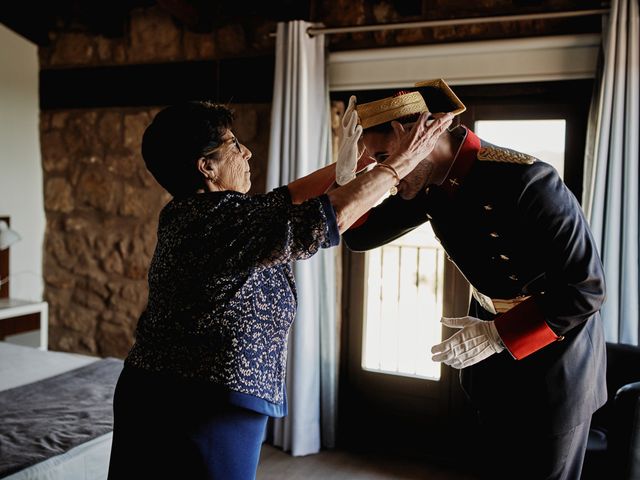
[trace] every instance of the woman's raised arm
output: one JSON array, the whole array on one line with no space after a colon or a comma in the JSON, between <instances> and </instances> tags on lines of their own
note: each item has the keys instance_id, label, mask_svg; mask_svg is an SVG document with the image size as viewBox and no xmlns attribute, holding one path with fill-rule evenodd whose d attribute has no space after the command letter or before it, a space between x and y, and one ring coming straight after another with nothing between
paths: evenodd
<instances>
[{"instance_id":1,"label":"woman's raised arm","mask_svg":"<svg viewBox=\"0 0 640 480\"><path fill-rule=\"evenodd\" d=\"M428 125L429 112L424 112L419 118L409 132L405 132L399 123L392 122L398 138L398 146L385 162L380 163L377 167L359 176L345 185L330 191L328 195L336 213L340 233L344 232L357 220L380 200L384 194L394 186L428 156L434 148L439 137L451 123L453 115L449 113L439 117Z\"/></svg>"}]
</instances>

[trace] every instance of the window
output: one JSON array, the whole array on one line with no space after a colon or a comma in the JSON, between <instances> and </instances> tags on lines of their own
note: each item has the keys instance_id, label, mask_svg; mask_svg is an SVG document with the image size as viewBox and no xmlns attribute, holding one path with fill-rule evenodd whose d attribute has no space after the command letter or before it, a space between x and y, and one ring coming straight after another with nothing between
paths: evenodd
<instances>
[{"instance_id":1,"label":"window","mask_svg":"<svg viewBox=\"0 0 640 480\"><path fill-rule=\"evenodd\" d=\"M526 153L554 166L561 176L564 172L565 150L566 120L479 120L475 122L475 131L479 137L497 146L504 146L520 152Z\"/></svg>"},{"instance_id":2,"label":"window","mask_svg":"<svg viewBox=\"0 0 640 480\"><path fill-rule=\"evenodd\" d=\"M366 262L366 275L362 367L366 370L406 376L412 376L440 380L440 364L431 361L429 347L441 341L441 326L439 322L442 315L444 258L442 250L436 240L430 225L425 224L396 241L367 253Z\"/></svg>"}]
</instances>

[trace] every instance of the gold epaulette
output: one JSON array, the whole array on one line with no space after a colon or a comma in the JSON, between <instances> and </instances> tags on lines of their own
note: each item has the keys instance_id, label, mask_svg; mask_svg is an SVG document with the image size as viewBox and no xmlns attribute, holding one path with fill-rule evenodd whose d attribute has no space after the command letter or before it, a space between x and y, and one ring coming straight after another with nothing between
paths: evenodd
<instances>
[{"instance_id":1,"label":"gold epaulette","mask_svg":"<svg viewBox=\"0 0 640 480\"><path fill-rule=\"evenodd\" d=\"M535 163L536 158L530 155L504 148L496 147L483 147L478 152L477 156L478 160L521 164L525 164L529 165Z\"/></svg>"}]
</instances>

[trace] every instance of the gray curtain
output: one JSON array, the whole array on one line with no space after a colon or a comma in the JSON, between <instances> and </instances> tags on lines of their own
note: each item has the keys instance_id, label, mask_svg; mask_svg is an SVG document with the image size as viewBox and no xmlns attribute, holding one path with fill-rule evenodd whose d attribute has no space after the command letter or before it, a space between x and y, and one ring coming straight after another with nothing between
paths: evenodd
<instances>
[{"instance_id":1,"label":"gray curtain","mask_svg":"<svg viewBox=\"0 0 640 480\"><path fill-rule=\"evenodd\" d=\"M322 446L333 446L335 438L337 366L336 297L336 277L333 250L322 250L309 260L296 262L294 269L298 294L298 312L290 335L287 380L289 416L273 422L271 433L273 443L297 456L318 452ZM326 77L324 35L310 37L305 31L312 25L301 20L277 24L276 59L267 185L268 190L288 183L330 163L330 130L328 88Z\"/></svg>"},{"instance_id":2,"label":"gray curtain","mask_svg":"<svg viewBox=\"0 0 640 480\"><path fill-rule=\"evenodd\" d=\"M638 345L640 325L639 314L639 248L638 223L640 210L638 185L639 179L639 153L640 117L639 52L640 44L638 0L612 0L610 13L603 28L603 53L596 92L592 105L587 136L588 140L585 157L585 179L583 204L602 258L607 282L607 299L602 310L602 314L607 341Z\"/></svg>"}]
</instances>

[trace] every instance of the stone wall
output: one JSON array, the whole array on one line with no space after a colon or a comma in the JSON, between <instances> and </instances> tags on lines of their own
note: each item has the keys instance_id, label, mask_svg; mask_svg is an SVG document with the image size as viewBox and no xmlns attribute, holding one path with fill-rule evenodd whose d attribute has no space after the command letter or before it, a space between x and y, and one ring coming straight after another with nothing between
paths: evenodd
<instances>
[{"instance_id":1,"label":"stone wall","mask_svg":"<svg viewBox=\"0 0 640 480\"><path fill-rule=\"evenodd\" d=\"M497 23L483 23L481 17L593 9L602 8L599 0L480 0L476 1L460 0L318 0L314 13L315 19L331 27L466 18L478 18L478 22L469 24L418 29L406 29L331 35L329 39L329 48L333 50L353 49L463 41L467 41L576 33L597 32L601 30L601 16L560 19L545 19L521 21L508 21Z\"/></svg>"},{"instance_id":2,"label":"stone wall","mask_svg":"<svg viewBox=\"0 0 640 480\"><path fill-rule=\"evenodd\" d=\"M108 109L43 112L41 116L41 138L47 227L44 249L45 300L50 304L49 342L51 349L123 357L132 343L136 322L145 305L147 292L146 273L155 245L158 212L170 197L155 181L146 169L140 154L140 144L142 133L158 109L112 108ZM235 131L253 152L252 171L252 191L263 191L269 131L269 105L237 105Z\"/></svg>"},{"instance_id":3,"label":"stone wall","mask_svg":"<svg viewBox=\"0 0 640 480\"><path fill-rule=\"evenodd\" d=\"M39 49L41 68L56 68L140 64L200 60L209 60L247 55L271 54L275 45L275 38L268 35L276 29L276 22L268 20L245 22L236 21L213 28L211 32L199 33L191 31L183 26L159 6L148 8L141 8L130 12L126 33L123 37L111 38L85 31L56 31L50 33L50 44Z\"/></svg>"}]
</instances>

